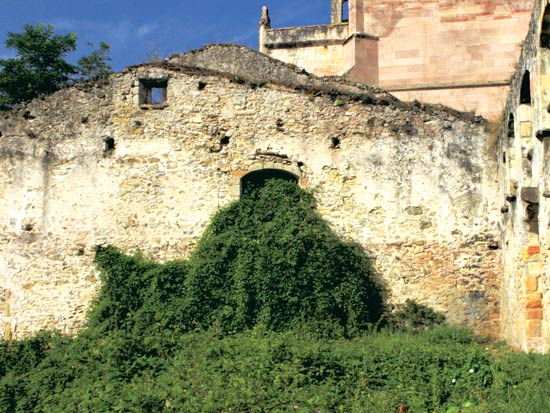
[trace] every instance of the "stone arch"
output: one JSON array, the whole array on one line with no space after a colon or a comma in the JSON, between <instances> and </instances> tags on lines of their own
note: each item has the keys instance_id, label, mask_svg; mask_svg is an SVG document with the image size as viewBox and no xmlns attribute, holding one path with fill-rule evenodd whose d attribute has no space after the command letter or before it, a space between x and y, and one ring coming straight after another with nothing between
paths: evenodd
<instances>
[{"instance_id":1,"label":"stone arch","mask_svg":"<svg viewBox=\"0 0 550 413\"><path fill-rule=\"evenodd\" d=\"M299 165L294 163L284 163L269 161L265 162L259 162L251 165L245 170L235 170L231 172L233 178L230 190L230 194L231 198L236 199L240 198L242 191L242 185L243 179L246 181L257 178L262 180L262 174L268 179L269 174L278 174L284 178L291 179L296 182L301 186L307 186L307 181ZM275 172L261 172L263 171L277 171Z\"/></svg>"},{"instance_id":2,"label":"stone arch","mask_svg":"<svg viewBox=\"0 0 550 413\"><path fill-rule=\"evenodd\" d=\"M282 169L277 169L270 168L266 169L259 169L248 173L241 178L240 183L240 194L244 193L244 192L250 185L263 186L268 179L281 179L297 183L299 182L299 177L293 173Z\"/></svg>"}]
</instances>

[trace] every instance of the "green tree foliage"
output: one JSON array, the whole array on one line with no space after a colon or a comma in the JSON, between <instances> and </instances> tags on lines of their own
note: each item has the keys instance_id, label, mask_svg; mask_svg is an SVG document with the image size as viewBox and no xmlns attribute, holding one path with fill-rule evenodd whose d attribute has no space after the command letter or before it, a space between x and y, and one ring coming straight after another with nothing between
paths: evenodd
<instances>
[{"instance_id":1,"label":"green tree foliage","mask_svg":"<svg viewBox=\"0 0 550 413\"><path fill-rule=\"evenodd\" d=\"M110 47L102 42L100 48L89 56L81 59L82 64L77 67L65 61L67 54L76 50L76 35L73 33L65 35L55 35L53 26L41 24L35 26L26 24L21 33L8 33L7 39L5 43L6 47L16 51L16 57L7 59L0 59L0 110L7 110L16 104L30 100L38 96L49 94L66 86L76 79L83 79L94 78L108 74L111 70L107 63L108 59L106 54Z\"/></svg>"},{"instance_id":2,"label":"green tree foliage","mask_svg":"<svg viewBox=\"0 0 550 413\"><path fill-rule=\"evenodd\" d=\"M82 57L78 60L77 67L80 78L84 80L95 80L108 76L112 71L112 67L107 63L112 60L108 55L111 46L104 42L101 42L99 48L91 53L90 55ZM92 42L87 45L93 46Z\"/></svg>"}]
</instances>

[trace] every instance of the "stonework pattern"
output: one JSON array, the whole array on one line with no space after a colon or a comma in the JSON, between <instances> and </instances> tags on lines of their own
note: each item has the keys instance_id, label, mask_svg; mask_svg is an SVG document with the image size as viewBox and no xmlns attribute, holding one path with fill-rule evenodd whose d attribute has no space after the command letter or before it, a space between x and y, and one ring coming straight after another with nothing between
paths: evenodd
<instances>
[{"instance_id":1,"label":"stonework pattern","mask_svg":"<svg viewBox=\"0 0 550 413\"><path fill-rule=\"evenodd\" d=\"M410 298L444 312L452 323L470 326L481 332L498 335L502 271L498 224L500 220L499 186L494 173L497 163L494 147L487 143L487 121L460 112L422 104L404 104L378 90L340 80L320 81L243 47L217 46L202 51L207 57L202 64L164 63L131 67L101 83L77 85L13 110L0 120L0 317L4 337L16 338L47 327L73 334L83 327L87 309L98 288L98 274L92 262L96 245L113 244L129 252L137 250L162 261L189 256L214 211L239 198L240 178L254 169L284 169L299 176L299 184L314 191L320 212L340 235L358 242L372 259L373 266L391 304ZM166 101L159 105L144 105L140 98L140 81L167 79ZM242 61L261 68L267 73L263 84L242 75ZM216 55L241 55L234 67L211 69ZM536 325L539 307L533 305L528 317ZM535 280L529 279L529 288L535 293ZM269 77L271 71L279 73L277 79Z\"/></svg>"}]
</instances>

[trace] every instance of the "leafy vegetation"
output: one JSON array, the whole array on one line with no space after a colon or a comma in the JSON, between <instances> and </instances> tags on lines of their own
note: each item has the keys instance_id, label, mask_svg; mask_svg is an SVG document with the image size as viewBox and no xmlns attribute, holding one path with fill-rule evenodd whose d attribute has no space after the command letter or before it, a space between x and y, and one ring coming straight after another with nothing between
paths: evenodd
<instances>
[{"instance_id":1,"label":"leafy vegetation","mask_svg":"<svg viewBox=\"0 0 550 413\"><path fill-rule=\"evenodd\" d=\"M138 254L125 255L112 246L99 249L95 258L102 275L102 287L89 315L88 327L74 339L49 332L11 343L0 342L0 413L38 412L300 412L389 412L430 413L541 412L550 409L547 393L550 389L550 357L510 353L507 349L490 347L467 331L441 326L442 317L428 308L407 301L392 317L389 330L374 329L382 314L381 291L372 278L368 261L357 246L338 239L314 211L312 195L285 181L268 181L264 187L249 190L242 199L217 213L189 261L172 261L161 265Z\"/></svg>"},{"instance_id":2,"label":"leafy vegetation","mask_svg":"<svg viewBox=\"0 0 550 413\"><path fill-rule=\"evenodd\" d=\"M55 35L52 26L42 24L34 25L25 24L22 33L8 33L7 39L5 43L6 47L16 51L16 58L0 59L0 110L6 110L19 103L28 101L36 97L52 93L68 85L75 80L95 79L111 73L111 68L108 64L110 59L107 55L110 46L102 42L99 49L80 59L77 66L72 65L66 61L66 55L76 50L76 35L73 33L65 35Z\"/></svg>"},{"instance_id":3,"label":"leafy vegetation","mask_svg":"<svg viewBox=\"0 0 550 413\"><path fill-rule=\"evenodd\" d=\"M259 189L253 186L240 200L216 213L188 262L177 261L161 265L148 261L139 255L125 256L113 247L98 249L96 262L103 275L103 284L99 300L90 316L90 327L102 326L107 331L114 328L134 331L158 326L182 333L197 328L207 328L214 325L228 333L242 331L259 325L271 330L306 329L325 336L352 336L368 329L381 319L383 308L380 288L373 280L368 260L359 247L339 239L315 211L313 196L293 183L282 180L271 180Z\"/></svg>"}]
</instances>

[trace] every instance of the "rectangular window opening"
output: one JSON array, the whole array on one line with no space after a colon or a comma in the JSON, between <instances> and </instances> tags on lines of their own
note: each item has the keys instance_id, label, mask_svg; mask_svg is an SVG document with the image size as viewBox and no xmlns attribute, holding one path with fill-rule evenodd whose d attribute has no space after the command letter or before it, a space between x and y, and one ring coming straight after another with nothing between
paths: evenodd
<instances>
[{"instance_id":1,"label":"rectangular window opening","mask_svg":"<svg viewBox=\"0 0 550 413\"><path fill-rule=\"evenodd\" d=\"M342 2L342 7L341 14L342 12L342 17L341 21L344 22L344 23L349 21L349 3L347 0Z\"/></svg>"},{"instance_id":2,"label":"rectangular window opening","mask_svg":"<svg viewBox=\"0 0 550 413\"><path fill-rule=\"evenodd\" d=\"M140 79L140 106L143 108L161 108L165 106L167 99L167 85L168 81L165 79Z\"/></svg>"}]
</instances>

